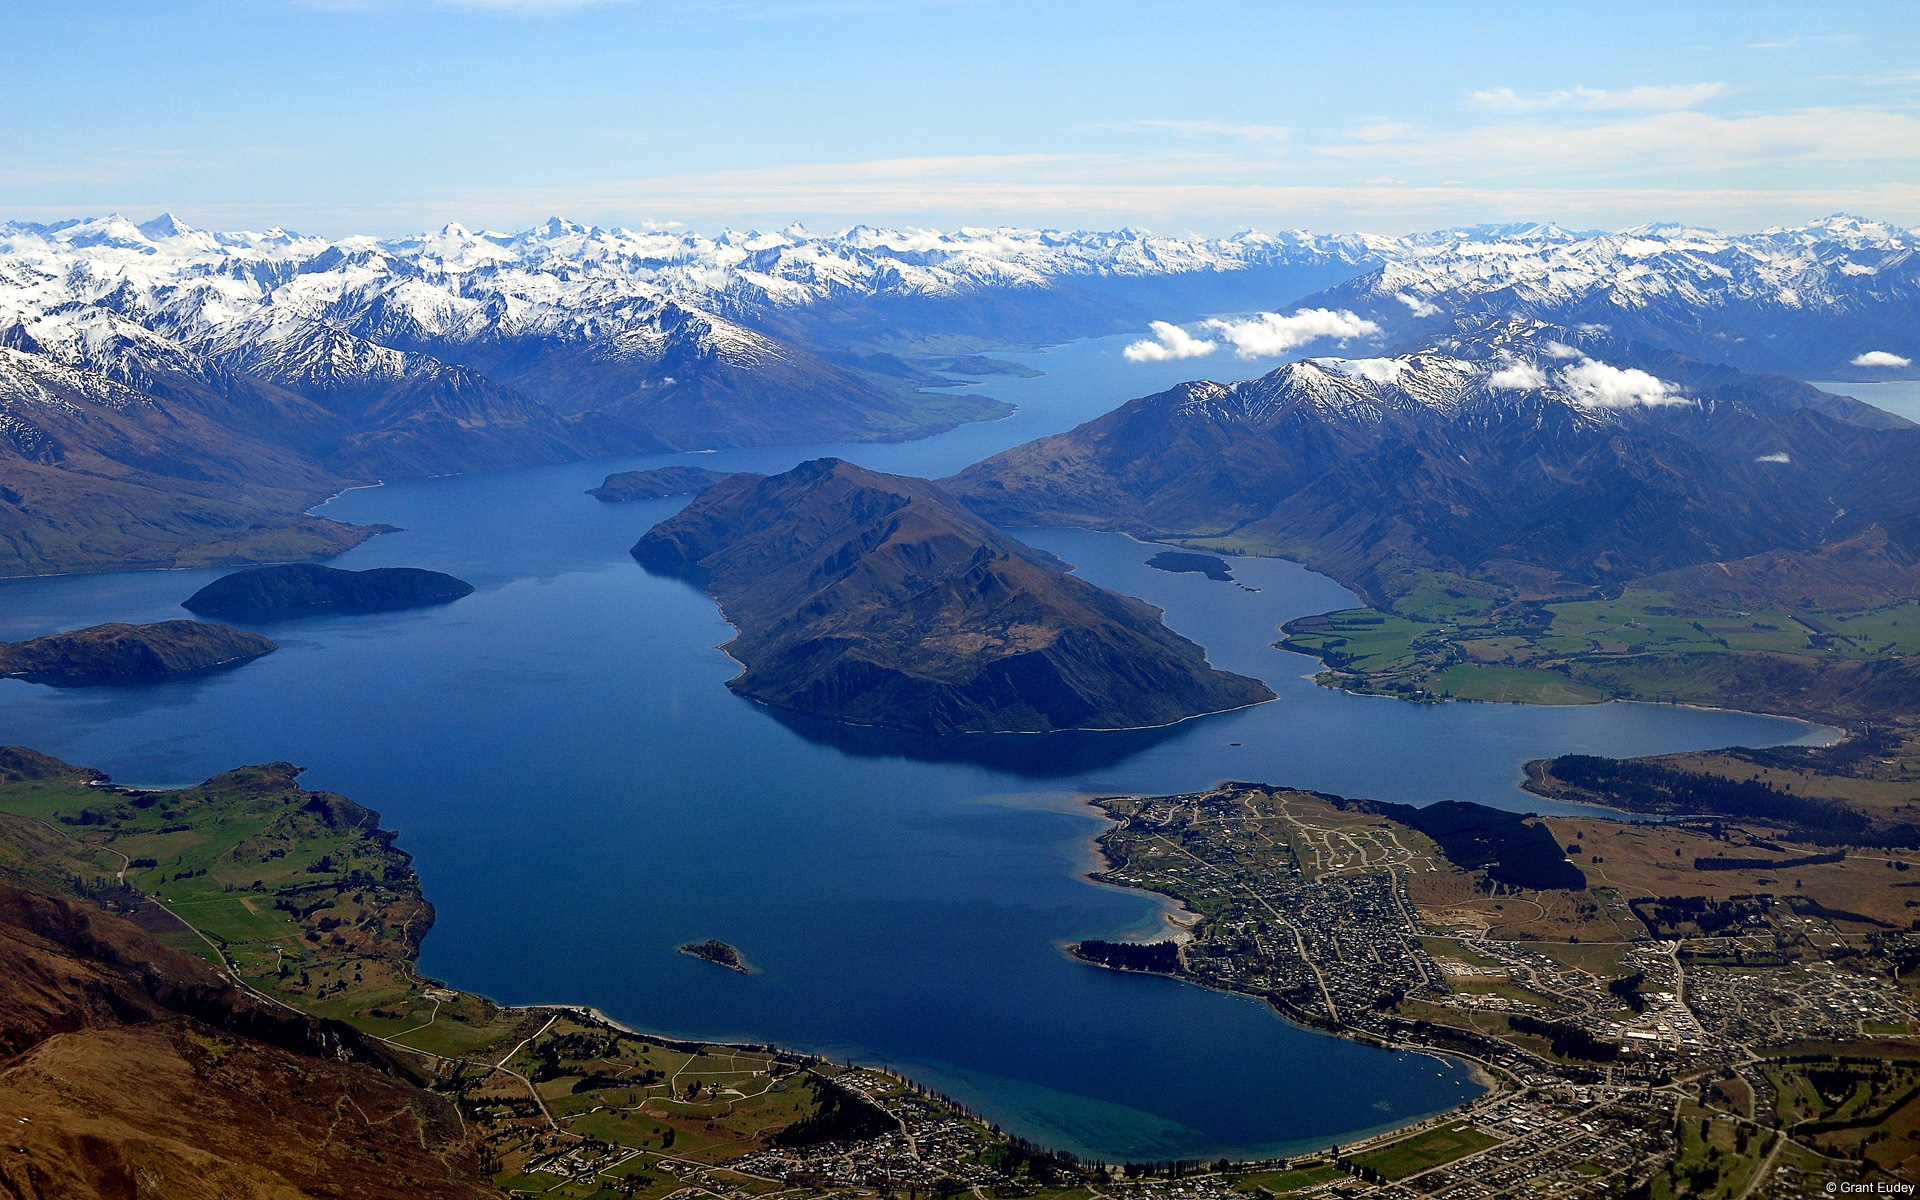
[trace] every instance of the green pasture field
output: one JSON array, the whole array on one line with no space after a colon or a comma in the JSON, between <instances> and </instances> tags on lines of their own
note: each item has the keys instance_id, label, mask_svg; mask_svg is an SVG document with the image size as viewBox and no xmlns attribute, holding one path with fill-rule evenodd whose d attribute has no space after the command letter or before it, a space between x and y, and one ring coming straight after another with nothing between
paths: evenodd
<instances>
[{"instance_id":1,"label":"green pasture field","mask_svg":"<svg viewBox=\"0 0 1920 1200\"><path fill-rule=\"evenodd\" d=\"M1444 1164L1499 1144L1501 1139L1463 1122L1453 1122L1421 1133L1396 1143L1356 1156L1355 1162L1378 1172L1389 1180L1397 1180Z\"/></svg>"}]
</instances>

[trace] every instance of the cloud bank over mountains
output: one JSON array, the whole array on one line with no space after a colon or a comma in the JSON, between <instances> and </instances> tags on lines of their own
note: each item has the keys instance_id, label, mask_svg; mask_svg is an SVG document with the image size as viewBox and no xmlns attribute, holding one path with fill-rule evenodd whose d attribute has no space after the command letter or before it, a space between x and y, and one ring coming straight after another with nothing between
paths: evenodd
<instances>
[{"instance_id":1,"label":"cloud bank over mountains","mask_svg":"<svg viewBox=\"0 0 1920 1200\"><path fill-rule=\"evenodd\" d=\"M1178 326L1160 320L1149 324L1154 337L1130 343L1122 353L1131 362L1157 362L1211 355L1223 342L1233 347L1237 358L1248 360L1280 356L1315 341L1332 338L1343 342L1357 337L1379 335L1381 326L1350 311L1336 311L1325 308L1303 308L1290 315L1262 311L1248 318L1210 319L1197 326L1220 340L1196 338Z\"/></svg>"}]
</instances>

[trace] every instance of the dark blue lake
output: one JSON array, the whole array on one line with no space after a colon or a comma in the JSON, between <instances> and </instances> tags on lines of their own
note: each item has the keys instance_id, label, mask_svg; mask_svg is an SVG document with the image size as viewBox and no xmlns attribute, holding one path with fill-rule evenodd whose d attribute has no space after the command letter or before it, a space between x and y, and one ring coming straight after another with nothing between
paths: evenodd
<instances>
[{"instance_id":1,"label":"dark blue lake","mask_svg":"<svg viewBox=\"0 0 1920 1200\"><path fill-rule=\"evenodd\" d=\"M1159 900L1086 881L1099 821L1075 797L1093 792L1191 790L1236 777L1416 803L1457 797L1532 809L1517 784L1523 759L1570 751L1633 754L1810 737L1807 726L1759 716L1634 705L1547 709L1468 704L1419 706L1314 687L1311 661L1270 647L1283 620L1352 603L1341 587L1286 561L1237 561L1238 586L1146 568L1153 549L1116 536L1057 530L1022 533L1098 583L1152 600L1219 665L1269 680L1278 702L1153 733L922 739L782 719L724 689L735 668L716 648L730 633L704 594L643 572L626 554L638 535L684 501L605 505L582 494L609 470L670 461L656 458L424 481L347 493L328 515L403 526L340 559L345 567L415 564L471 580L478 593L443 609L263 625L283 650L229 674L144 689L64 691L0 681L0 736L145 784L184 784L241 763L286 759L311 768L305 780L377 807L415 860L440 917L423 953L427 972L508 1003L554 1001L593 1005L634 1026L669 1034L770 1041L899 1067L1036 1141L1106 1159L1264 1154L1334 1141L1451 1106L1476 1092L1464 1070L1425 1056L1389 1054L1289 1026L1260 1004L1153 977L1118 975L1068 960L1058 947L1072 938L1152 933L1163 919ZM1111 338L1029 356L1045 378L992 381L986 390L1022 405L1015 418L915 444L787 449L680 457L715 468L777 469L830 452L879 468L935 476L1192 374L1190 364L1126 365ZM109 620L162 620L217 571L72 577L0 583L0 637L14 638ZM710 936L736 944L763 971L744 977L674 952L678 944Z\"/></svg>"}]
</instances>

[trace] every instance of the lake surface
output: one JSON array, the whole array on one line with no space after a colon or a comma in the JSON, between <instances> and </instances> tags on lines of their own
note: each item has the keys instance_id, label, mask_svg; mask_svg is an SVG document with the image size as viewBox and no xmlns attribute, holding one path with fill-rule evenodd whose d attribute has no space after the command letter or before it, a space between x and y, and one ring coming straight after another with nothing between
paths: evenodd
<instances>
[{"instance_id":1,"label":"lake surface","mask_svg":"<svg viewBox=\"0 0 1920 1200\"><path fill-rule=\"evenodd\" d=\"M1813 386L1833 394L1850 396L1920 424L1920 380L1867 382L1823 381L1814 382Z\"/></svg>"},{"instance_id":2,"label":"lake surface","mask_svg":"<svg viewBox=\"0 0 1920 1200\"><path fill-rule=\"evenodd\" d=\"M1193 790L1233 777L1416 803L1452 798L1537 809L1517 785L1523 759L1565 752L1640 754L1818 736L1798 722L1640 704L1563 708L1414 704L1334 693L1311 684L1314 661L1271 648L1281 621L1353 603L1341 587L1286 561L1236 560L1241 586L1146 568L1154 549L1113 535L1057 530L1023 532L1098 583L1152 600L1219 665L1268 680L1277 702L1149 733L924 739L784 718L728 693L727 627L703 593L642 571L626 553L640 534L684 500L605 505L582 494L609 470L668 462L772 470L827 452L882 469L937 476L1190 375L1191 364L1126 365L1109 338L1022 357L1049 373L1039 380L992 380L986 390L1021 405L1015 417L914 444L765 450L569 466L360 489L331 502L329 516L403 526L341 558L342 566L411 565L449 571L478 585L476 594L442 609L259 625L283 650L230 673L143 689L66 691L0 681L0 736L142 784L184 784L237 764L283 759L307 766L306 784L341 791L381 811L411 853L440 917L424 948L424 970L502 1001L589 1003L634 1026L672 1035L768 1041L900 1068L1033 1140L1107 1160L1286 1153L1441 1110L1476 1093L1464 1069L1426 1056L1389 1054L1290 1026L1260 1004L1155 977L1116 974L1069 960L1059 947L1072 938L1149 936L1164 926L1159 899L1086 881L1100 820L1074 797L1092 792ZM0 637L15 638L110 620L164 620L217 570L72 577L0 583ZM674 952L679 943L710 937L734 943L763 973L744 977Z\"/></svg>"}]
</instances>

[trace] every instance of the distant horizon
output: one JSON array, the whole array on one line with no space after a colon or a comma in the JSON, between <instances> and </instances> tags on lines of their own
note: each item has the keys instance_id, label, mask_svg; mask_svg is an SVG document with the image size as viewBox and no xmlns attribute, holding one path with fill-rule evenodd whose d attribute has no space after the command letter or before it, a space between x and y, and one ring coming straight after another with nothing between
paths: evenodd
<instances>
[{"instance_id":1,"label":"distant horizon","mask_svg":"<svg viewBox=\"0 0 1920 1200\"><path fill-rule=\"evenodd\" d=\"M629 234L715 238L733 235L799 235L811 239L838 239L862 228L882 233L956 235L972 233L1127 234L1175 240L1227 241L1240 237L1300 234L1317 237L1365 237L1404 238L1451 233L1490 233L1523 226L1551 227L1576 238L1673 230L1693 231L1734 238L1808 229L1830 221L1849 220L1920 235L1920 221L1910 223L1839 209L1800 219L1746 227L1728 227L1660 218L1615 226L1581 225L1548 218L1493 218L1395 230L1365 226L1339 227L1284 224L1241 226L1223 232L1158 228L1145 224L1044 224L972 221L955 224L914 224L858 219L832 225L795 218L775 224L728 225L654 219L602 222L581 221L556 212L524 224L487 226L452 218L430 225L386 232L358 229L345 232L329 232L279 223L258 226L210 224L184 216L177 208L163 208L149 217L115 210L34 218L0 215L0 228L34 228L52 232L119 219L144 232L144 227L170 217L190 231L220 235L282 236L337 241L365 238L389 243L444 234L455 228L472 237L516 237L535 232L554 221L582 230Z\"/></svg>"}]
</instances>

